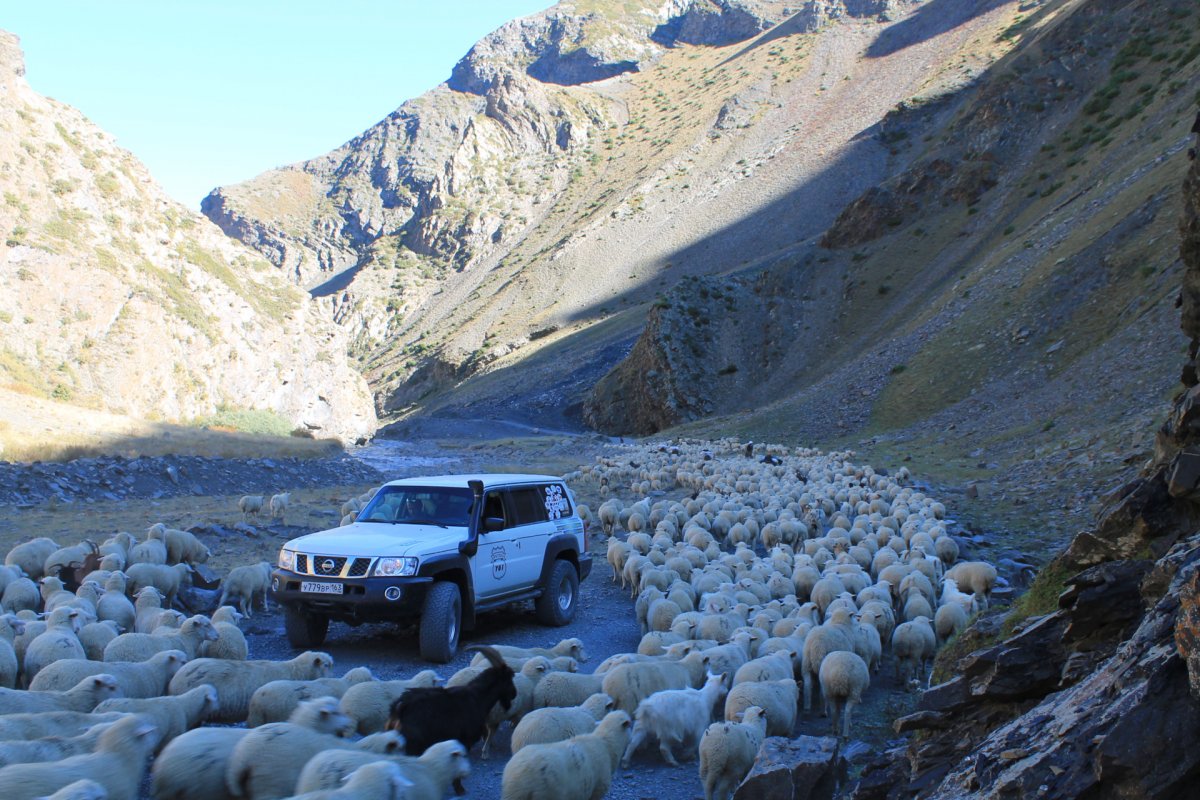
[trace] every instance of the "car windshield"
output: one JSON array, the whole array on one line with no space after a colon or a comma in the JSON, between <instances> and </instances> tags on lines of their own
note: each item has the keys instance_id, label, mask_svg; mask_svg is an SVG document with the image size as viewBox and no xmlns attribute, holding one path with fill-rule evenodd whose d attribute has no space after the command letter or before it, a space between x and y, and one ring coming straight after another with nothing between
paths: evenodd
<instances>
[{"instance_id":1,"label":"car windshield","mask_svg":"<svg viewBox=\"0 0 1200 800\"><path fill-rule=\"evenodd\" d=\"M426 524L444 527L464 527L468 526L473 497L470 489L448 487L390 486L383 486L357 517L357 521L398 524Z\"/></svg>"}]
</instances>

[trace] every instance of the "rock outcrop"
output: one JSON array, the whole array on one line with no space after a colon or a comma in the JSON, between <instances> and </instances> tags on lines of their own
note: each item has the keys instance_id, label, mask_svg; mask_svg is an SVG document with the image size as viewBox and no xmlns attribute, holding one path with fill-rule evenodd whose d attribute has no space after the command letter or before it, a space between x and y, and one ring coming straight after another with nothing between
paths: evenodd
<instances>
[{"instance_id":1,"label":"rock outcrop","mask_svg":"<svg viewBox=\"0 0 1200 800\"><path fill-rule=\"evenodd\" d=\"M896 722L899 731L917 732L906 748L893 749L868 767L851 795L858 798L1073 798L1086 797L1157 798L1192 797L1200 770L1200 643L1197 592L1200 586L1200 502L1190 461L1200 442L1200 428L1192 423L1200 329L1196 313L1200 264L1200 162L1192 160L1183 187L1180 254L1184 263L1182 327L1191 340L1183 384L1156 439L1155 457L1137 479L1119 490L1091 528L1080 535L1041 572L1034 589L1046 594L1061 589L1055 609L1019 624L1013 635L942 666L950 678L926 692L915 713ZM979 621L971 634L983 640L996 637L996 616Z\"/></svg>"},{"instance_id":2,"label":"rock outcrop","mask_svg":"<svg viewBox=\"0 0 1200 800\"><path fill-rule=\"evenodd\" d=\"M0 32L0 123L7 132L0 140L1 228L6 242L0 253L0 375L6 389L135 417L182 421L208 416L221 407L273 412L309 434L354 440L373 431L375 418L365 380L347 363L347 338L320 306L279 276L257 253L221 234L210 222L169 199L141 164L75 109L35 93L26 82L18 37Z\"/></svg>"}]
</instances>

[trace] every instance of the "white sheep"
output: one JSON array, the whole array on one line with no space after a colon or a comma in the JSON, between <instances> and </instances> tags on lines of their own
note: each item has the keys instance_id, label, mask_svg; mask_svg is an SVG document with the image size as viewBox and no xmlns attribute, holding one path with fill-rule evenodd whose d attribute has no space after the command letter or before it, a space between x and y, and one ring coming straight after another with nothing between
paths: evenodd
<instances>
[{"instance_id":1,"label":"white sheep","mask_svg":"<svg viewBox=\"0 0 1200 800\"><path fill-rule=\"evenodd\" d=\"M83 660L61 660L45 666L31 682L29 688L36 691L51 690L63 691L71 688L85 678L93 675L110 674L116 678L125 697L157 697L166 693L169 682L186 660L186 655L181 651L165 651L144 662L110 662Z\"/></svg>"},{"instance_id":2,"label":"white sheep","mask_svg":"<svg viewBox=\"0 0 1200 800\"><path fill-rule=\"evenodd\" d=\"M934 657L937 647L936 635L928 617L917 617L916 619L900 624L894 631L891 645L893 654L896 659L896 667L897 679L908 688L912 688L912 683L919 681L920 675L926 663Z\"/></svg>"},{"instance_id":3,"label":"white sheep","mask_svg":"<svg viewBox=\"0 0 1200 800\"><path fill-rule=\"evenodd\" d=\"M12 764L57 761L69 756L94 752L100 734L113 723L98 723L77 736L71 737L50 737L25 741L0 741L0 767Z\"/></svg>"},{"instance_id":4,"label":"white sheep","mask_svg":"<svg viewBox=\"0 0 1200 800\"><path fill-rule=\"evenodd\" d=\"M604 674L585 674L555 671L545 676L535 685L533 708L538 709L552 707L571 707L578 706L591 696L601 692L604 678Z\"/></svg>"},{"instance_id":5,"label":"white sheep","mask_svg":"<svg viewBox=\"0 0 1200 800\"><path fill-rule=\"evenodd\" d=\"M409 783L402 797L406 800L441 800L453 789L456 794L466 793L461 781L469 775L470 767L466 749L460 742L449 740L433 744L419 757L362 752L357 750L326 750L309 759L300 774L295 789L301 798L324 797L316 792L329 791L340 784L348 787L352 775L369 765L384 763L395 766ZM362 795L355 795L350 800L368 800Z\"/></svg>"},{"instance_id":6,"label":"white sheep","mask_svg":"<svg viewBox=\"0 0 1200 800\"><path fill-rule=\"evenodd\" d=\"M699 753L700 760L699 771L705 794L705 800L729 800L736 788L752 768L759 749L766 735L768 721L765 712L757 706L751 706L745 710L740 722L719 722L711 724L706 730L700 742Z\"/></svg>"},{"instance_id":7,"label":"white sheep","mask_svg":"<svg viewBox=\"0 0 1200 800\"><path fill-rule=\"evenodd\" d=\"M938 607L934 617L935 633L939 642L945 642L952 636L965 628L968 623L968 616L961 606L955 602Z\"/></svg>"},{"instance_id":8,"label":"white sheep","mask_svg":"<svg viewBox=\"0 0 1200 800\"><path fill-rule=\"evenodd\" d=\"M726 698L724 710L725 721L736 721L750 706L757 706L763 709L768 721L768 736L791 736L795 724L799 691L796 681L789 679L773 682L760 682L739 684L731 689Z\"/></svg>"},{"instance_id":9,"label":"white sheep","mask_svg":"<svg viewBox=\"0 0 1200 800\"><path fill-rule=\"evenodd\" d=\"M513 730L510 743L511 752L515 753L527 744L539 744L560 741L591 731L606 714L615 709L615 702L607 694L600 693L589 696L581 705L567 708L553 707L537 708L525 715Z\"/></svg>"},{"instance_id":10,"label":"white sheep","mask_svg":"<svg viewBox=\"0 0 1200 800\"><path fill-rule=\"evenodd\" d=\"M102 620L97 622L91 622L81 628L78 634L78 638L84 649L87 660L103 660L104 648L120 634L120 626L114 620Z\"/></svg>"},{"instance_id":11,"label":"white sheep","mask_svg":"<svg viewBox=\"0 0 1200 800\"><path fill-rule=\"evenodd\" d=\"M245 616L251 617L254 597L261 597L263 610L269 612L267 597L270 586L272 565L268 562L264 561L252 566L240 566L232 569L221 584L222 589L218 604L220 606L226 605L230 598L237 598L239 609Z\"/></svg>"},{"instance_id":12,"label":"white sheep","mask_svg":"<svg viewBox=\"0 0 1200 800\"><path fill-rule=\"evenodd\" d=\"M171 695L179 695L205 683L217 687L219 707L215 721L238 722L246 720L250 698L256 689L274 680L306 680L328 677L334 661L327 653L307 651L288 661L279 662L266 660L236 661L222 659L200 658L185 664L171 679L168 690Z\"/></svg>"},{"instance_id":13,"label":"white sheep","mask_svg":"<svg viewBox=\"0 0 1200 800\"><path fill-rule=\"evenodd\" d=\"M63 607L53 611L47 619L47 626L44 632L30 642L24 656L23 667L24 678L27 683L33 680L41 669L54 662L63 659L86 659L87 655L77 635L81 626L81 613L78 609Z\"/></svg>"},{"instance_id":14,"label":"white sheep","mask_svg":"<svg viewBox=\"0 0 1200 800\"><path fill-rule=\"evenodd\" d=\"M166 608L172 608L179 590L190 585L193 568L187 564L179 564L168 566L163 564L137 563L128 567L126 571L129 591L135 594L143 588L149 586L156 588L163 596Z\"/></svg>"},{"instance_id":15,"label":"white sheep","mask_svg":"<svg viewBox=\"0 0 1200 800\"><path fill-rule=\"evenodd\" d=\"M205 684L179 696L137 699L133 698L114 698L103 702L96 709L96 713L111 712L115 711L138 714L153 721L159 732L161 746L203 722L216 711L218 701L216 689Z\"/></svg>"},{"instance_id":16,"label":"white sheep","mask_svg":"<svg viewBox=\"0 0 1200 800\"><path fill-rule=\"evenodd\" d=\"M44 576L44 566L47 559L60 548L54 540L44 537L39 537L15 546L6 554L4 562L5 566L15 566L20 568L26 577L32 580L37 580Z\"/></svg>"},{"instance_id":17,"label":"white sheep","mask_svg":"<svg viewBox=\"0 0 1200 800\"><path fill-rule=\"evenodd\" d=\"M4 787L5 800L30 800L50 794L82 779L94 780L105 788L108 800L137 800L139 786L145 772L147 760L157 741L157 730L138 716L129 716L120 720L99 736L96 753L71 756L55 762L18 764L0 768L0 786Z\"/></svg>"},{"instance_id":18,"label":"white sheep","mask_svg":"<svg viewBox=\"0 0 1200 800\"><path fill-rule=\"evenodd\" d=\"M217 640L218 635L209 618L202 614L185 619L176 633L125 633L117 637L104 648L104 660L130 662L147 660L155 654L168 650L181 650L186 654L189 660L195 658L202 642Z\"/></svg>"},{"instance_id":19,"label":"white sheep","mask_svg":"<svg viewBox=\"0 0 1200 800\"><path fill-rule=\"evenodd\" d=\"M180 563L197 564L206 563L211 556L209 549L191 532L178 529L168 528L162 523L157 523L149 527L147 534L148 539L157 539L163 541L167 551L166 563L171 565Z\"/></svg>"},{"instance_id":20,"label":"white sheep","mask_svg":"<svg viewBox=\"0 0 1200 800\"><path fill-rule=\"evenodd\" d=\"M557 800L596 800L606 794L630 735L631 720L627 713L615 711L608 714L592 732L573 737L567 741L527 746L514 755L505 766L502 778L501 800L542 800L553 797Z\"/></svg>"},{"instance_id":21,"label":"white sheep","mask_svg":"<svg viewBox=\"0 0 1200 800\"><path fill-rule=\"evenodd\" d=\"M106 722L113 722L126 716L114 713L98 714L90 712L64 711L40 711L29 713L17 713L0 716L0 740L36 739L50 737L72 737L80 735L94 725Z\"/></svg>"},{"instance_id":22,"label":"white sheep","mask_svg":"<svg viewBox=\"0 0 1200 800\"><path fill-rule=\"evenodd\" d=\"M0 598L0 609L9 613L16 613L22 611L37 611L41 606L41 594L36 583L28 577L20 577L10 582L5 588Z\"/></svg>"},{"instance_id":23,"label":"white sheep","mask_svg":"<svg viewBox=\"0 0 1200 800\"><path fill-rule=\"evenodd\" d=\"M614 698L617 708L628 713L636 710L641 701L658 692L671 689L696 688L703 682L709 661L705 652L691 652L680 661L648 661L620 664L604 675L600 690Z\"/></svg>"},{"instance_id":24,"label":"white sheep","mask_svg":"<svg viewBox=\"0 0 1200 800\"><path fill-rule=\"evenodd\" d=\"M252 516L257 517L262 510L264 503L264 496L260 495L252 496L248 495L240 498L238 502L238 507L245 520Z\"/></svg>"},{"instance_id":25,"label":"white sheep","mask_svg":"<svg viewBox=\"0 0 1200 800\"><path fill-rule=\"evenodd\" d=\"M955 581L957 587L968 589L973 593L979 601L980 607L987 608L991 593L998 579L998 573L994 566L986 562L980 561L959 562L945 572L944 577Z\"/></svg>"},{"instance_id":26,"label":"white sheep","mask_svg":"<svg viewBox=\"0 0 1200 800\"><path fill-rule=\"evenodd\" d=\"M31 691L0 688L0 715L57 711L91 712L101 703L110 698L119 696L120 691L117 679L111 675L100 674L85 678L66 691Z\"/></svg>"},{"instance_id":27,"label":"white sheep","mask_svg":"<svg viewBox=\"0 0 1200 800\"><path fill-rule=\"evenodd\" d=\"M399 764L388 761L372 761L359 767L345 777L339 788L333 789L321 789L294 795L288 800L403 800L426 796L414 794L414 783ZM440 800L440 795L429 795L435 800Z\"/></svg>"},{"instance_id":28,"label":"white sheep","mask_svg":"<svg viewBox=\"0 0 1200 800\"><path fill-rule=\"evenodd\" d=\"M213 613L212 620L213 626L219 636L216 640L203 642L200 649L200 657L221 658L245 661L248 657L248 647L244 634L237 625L244 616L231 606L221 606Z\"/></svg>"},{"instance_id":29,"label":"white sheep","mask_svg":"<svg viewBox=\"0 0 1200 800\"><path fill-rule=\"evenodd\" d=\"M793 653L787 649L779 649L770 654L747 662L740 667L734 676L732 686L747 682L772 681L794 677L794 670Z\"/></svg>"},{"instance_id":30,"label":"white sheep","mask_svg":"<svg viewBox=\"0 0 1200 800\"><path fill-rule=\"evenodd\" d=\"M259 800L272 800L293 794L299 774L299 766L323 750L354 747L355 743L342 737L354 731L354 721L337 710L337 700L329 696L301 702L288 722L269 723L254 729L234 747L226 769L226 785L231 795Z\"/></svg>"},{"instance_id":31,"label":"white sheep","mask_svg":"<svg viewBox=\"0 0 1200 800\"><path fill-rule=\"evenodd\" d=\"M150 539L138 543L130 550L126 565L126 570L134 565L141 564L166 565L167 561L167 549L164 541L157 539Z\"/></svg>"},{"instance_id":32,"label":"white sheep","mask_svg":"<svg viewBox=\"0 0 1200 800\"><path fill-rule=\"evenodd\" d=\"M861 703L863 694L869 686L870 681L868 665L857 653L845 651L836 651L827 655L820 665L819 676L822 694L825 700L826 712L830 717L834 735L838 735L838 721L841 720L841 736L848 739L852 707Z\"/></svg>"},{"instance_id":33,"label":"white sheep","mask_svg":"<svg viewBox=\"0 0 1200 800\"><path fill-rule=\"evenodd\" d=\"M234 747L251 731L241 728L217 727L201 727L187 732L170 741L154 761L151 773L151 794L155 800L233 800L225 785L225 771Z\"/></svg>"},{"instance_id":34,"label":"white sheep","mask_svg":"<svg viewBox=\"0 0 1200 800\"><path fill-rule=\"evenodd\" d=\"M271 496L269 506L272 519L278 519L284 522L291 498L290 493L282 493Z\"/></svg>"},{"instance_id":35,"label":"white sheep","mask_svg":"<svg viewBox=\"0 0 1200 800\"><path fill-rule=\"evenodd\" d=\"M339 710L355 721L357 733L365 735L383 731L386 725L391 704L409 688L430 687L441 684L441 679L433 670L424 670L408 679L389 681L371 681L358 683L347 688L339 703Z\"/></svg>"},{"instance_id":36,"label":"white sheep","mask_svg":"<svg viewBox=\"0 0 1200 800\"><path fill-rule=\"evenodd\" d=\"M76 569L82 567L87 557L98 554L98 546L90 540L85 540L79 544L70 547L60 548L47 557L43 565L42 575L47 576L59 576L63 569Z\"/></svg>"},{"instance_id":37,"label":"white sheep","mask_svg":"<svg viewBox=\"0 0 1200 800\"><path fill-rule=\"evenodd\" d=\"M622 766L627 768L633 755L644 742L651 738L657 739L661 756L670 766L679 766L673 751L679 748L685 761L696 753L700 739L713 716L713 709L724 693L724 675L709 673L703 688L660 691L645 699L638 705L630 741L622 759Z\"/></svg>"},{"instance_id":38,"label":"white sheep","mask_svg":"<svg viewBox=\"0 0 1200 800\"><path fill-rule=\"evenodd\" d=\"M158 626L158 622L164 610L162 603L164 599L163 594L151 585L134 592L135 604L135 621L133 631L140 633L150 633Z\"/></svg>"},{"instance_id":39,"label":"white sheep","mask_svg":"<svg viewBox=\"0 0 1200 800\"><path fill-rule=\"evenodd\" d=\"M302 701L322 697L331 697L340 699L351 686L375 679L368 667L358 667L348 671L342 678L322 678L314 680L278 680L267 683L255 690L249 702L246 726L252 728L271 722L286 721Z\"/></svg>"},{"instance_id":40,"label":"white sheep","mask_svg":"<svg viewBox=\"0 0 1200 800\"><path fill-rule=\"evenodd\" d=\"M492 645L504 659L526 659L536 656L541 656L551 659L564 656L573 658L580 663L584 663L588 660L583 642L577 638L569 638L561 641L549 648L524 648L506 645ZM487 665L486 657L478 653L472 660L472 665Z\"/></svg>"}]
</instances>

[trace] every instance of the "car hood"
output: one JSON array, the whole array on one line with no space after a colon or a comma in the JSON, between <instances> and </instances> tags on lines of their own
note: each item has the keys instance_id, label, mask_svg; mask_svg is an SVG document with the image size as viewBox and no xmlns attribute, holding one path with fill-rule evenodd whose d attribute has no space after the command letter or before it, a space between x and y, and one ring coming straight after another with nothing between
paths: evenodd
<instances>
[{"instance_id":1,"label":"car hood","mask_svg":"<svg viewBox=\"0 0 1200 800\"><path fill-rule=\"evenodd\" d=\"M466 540L468 532L466 527L443 528L433 525L417 525L357 522L352 524L303 536L289 541L283 546L288 549L307 554L358 557L425 556L457 549L458 543Z\"/></svg>"}]
</instances>

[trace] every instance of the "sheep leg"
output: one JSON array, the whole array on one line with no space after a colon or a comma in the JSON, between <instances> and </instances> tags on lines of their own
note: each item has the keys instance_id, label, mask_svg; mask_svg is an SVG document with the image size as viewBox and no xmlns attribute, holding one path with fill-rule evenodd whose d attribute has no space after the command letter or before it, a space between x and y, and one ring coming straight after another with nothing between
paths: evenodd
<instances>
[{"instance_id":1,"label":"sheep leg","mask_svg":"<svg viewBox=\"0 0 1200 800\"><path fill-rule=\"evenodd\" d=\"M646 736L646 732L643 726L639 723L635 723L629 743L622 758L621 768L628 768L633 755L645 740Z\"/></svg>"},{"instance_id":2,"label":"sheep leg","mask_svg":"<svg viewBox=\"0 0 1200 800\"><path fill-rule=\"evenodd\" d=\"M847 740L849 739L851 716L851 712L853 705L853 701L847 701L843 707L842 716L842 737Z\"/></svg>"},{"instance_id":3,"label":"sheep leg","mask_svg":"<svg viewBox=\"0 0 1200 800\"><path fill-rule=\"evenodd\" d=\"M806 668L803 675L804 691L804 698L803 709L807 713L811 711L813 681L811 672Z\"/></svg>"},{"instance_id":4,"label":"sheep leg","mask_svg":"<svg viewBox=\"0 0 1200 800\"><path fill-rule=\"evenodd\" d=\"M660 738L659 749L664 761L674 768L680 766L673 754L670 738Z\"/></svg>"}]
</instances>

